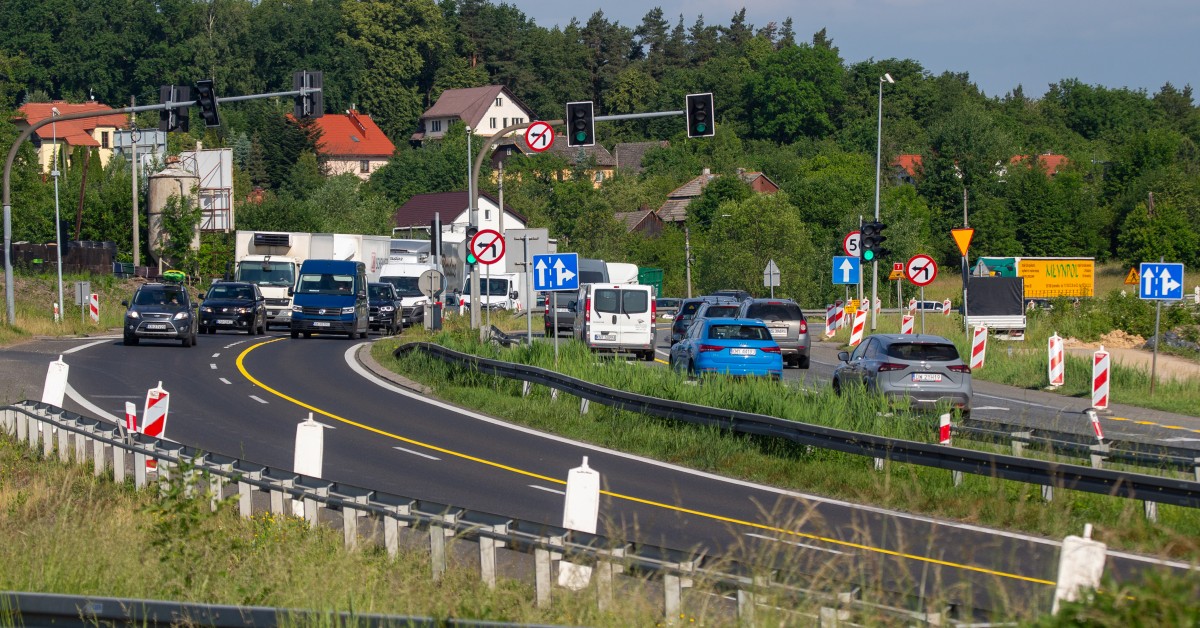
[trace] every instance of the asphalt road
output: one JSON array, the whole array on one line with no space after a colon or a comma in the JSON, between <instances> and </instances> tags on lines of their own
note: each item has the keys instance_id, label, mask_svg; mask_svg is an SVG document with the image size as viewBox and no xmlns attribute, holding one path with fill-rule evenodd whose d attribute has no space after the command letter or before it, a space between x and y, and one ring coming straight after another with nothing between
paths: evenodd
<instances>
[{"instance_id":1,"label":"asphalt road","mask_svg":"<svg viewBox=\"0 0 1200 628\"><path fill-rule=\"evenodd\" d=\"M338 338L291 339L220 334L201 336L199 347L183 348L176 343L143 342L139 347L123 347L119 338L32 342L0 352L4 372L26 374L25 398L37 398L46 363L61 354L70 366L68 410L116 420L129 400L141 405L146 390L160 382L172 394L166 437L207 450L282 468L291 468L295 425L311 413L326 426L324 475L327 479L417 498L551 524L561 524L564 479L584 456L602 475L601 534L642 543L735 556L769 553L793 569L828 578L870 581L902 594L945 595L986 608L992 599L1020 599L1033 608L1049 609L1059 546L1057 541L861 506L689 470L515 426L423 396L374 373L362 344ZM1159 565L1181 569L1186 566L1111 551L1110 566L1118 575Z\"/></svg>"}]
</instances>

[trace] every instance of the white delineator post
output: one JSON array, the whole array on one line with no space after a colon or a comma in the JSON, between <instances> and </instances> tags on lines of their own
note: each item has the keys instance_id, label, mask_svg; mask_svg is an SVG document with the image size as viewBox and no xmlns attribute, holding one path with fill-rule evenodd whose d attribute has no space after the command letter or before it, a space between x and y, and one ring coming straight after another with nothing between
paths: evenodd
<instances>
[{"instance_id":1,"label":"white delineator post","mask_svg":"<svg viewBox=\"0 0 1200 628\"><path fill-rule=\"evenodd\" d=\"M588 466L588 458L584 456L581 466L571 469L568 476L564 506L562 527L595 535L598 524L600 485L600 474ZM592 571L590 566L573 564L564 560L559 562L559 585L572 590L581 590L588 585Z\"/></svg>"},{"instance_id":2,"label":"white delineator post","mask_svg":"<svg viewBox=\"0 0 1200 628\"><path fill-rule=\"evenodd\" d=\"M985 362L988 331L987 326L978 326L974 328L970 360L969 366L973 371L983 367Z\"/></svg>"},{"instance_id":3,"label":"white delineator post","mask_svg":"<svg viewBox=\"0 0 1200 628\"><path fill-rule=\"evenodd\" d=\"M1086 411L1094 433L1097 439L1098 443L1102 445L1104 437L1102 426L1100 424L1097 412L1093 409L1088 409Z\"/></svg>"},{"instance_id":4,"label":"white delineator post","mask_svg":"<svg viewBox=\"0 0 1200 628\"><path fill-rule=\"evenodd\" d=\"M1049 385L1054 388L1061 387L1064 383L1064 346L1063 339L1055 333L1048 339L1048 369Z\"/></svg>"},{"instance_id":5,"label":"white delineator post","mask_svg":"<svg viewBox=\"0 0 1200 628\"><path fill-rule=\"evenodd\" d=\"M1100 586L1106 559L1106 544L1091 539L1092 531L1092 524L1085 524L1083 536L1067 536L1063 542L1059 561L1058 576L1052 610L1052 614L1058 614L1061 601L1077 601L1083 589L1095 589Z\"/></svg>"},{"instance_id":6,"label":"white delineator post","mask_svg":"<svg viewBox=\"0 0 1200 628\"><path fill-rule=\"evenodd\" d=\"M92 293L89 298L89 309L91 318L93 323L99 323L99 299L97 293Z\"/></svg>"},{"instance_id":7,"label":"white delineator post","mask_svg":"<svg viewBox=\"0 0 1200 628\"><path fill-rule=\"evenodd\" d=\"M868 310L857 310L854 315L849 346L856 346L862 341Z\"/></svg>"},{"instance_id":8,"label":"white delineator post","mask_svg":"<svg viewBox=\"0 0 1200 628\"><path fill-rule=\"evenodd\" d=\"M911 315L902 315L900 334L913 334L915 317Z\"/></svg>"},{"instance_id":9,"label":"white delineator post","mask_svg":"<svg viewBox=\"0 0 1200 628\"><path fill-rule=\"evenodd\" d=\"M1106 410L1109 405L1110 361L1110 355L1102 345L1093 355L1092 398L1092 407L1097 410Z\"/></svg>"},{"instance_id":10,"label":"white delineator post","mask_svg":"<svg viewBox=\"0 0 1200 628\"><path fill-rule=\"evenodd\" d=\"M58 359L49 363L44 383L43 391L40 402L62 408L69 371L69 365L65 363L61 354Z\"/></svg>"},{"instance_id":11,"label":"white delineator post","mask_svg":"<svg viewBox=\"0 0 1200 628\"><path fill-rule=\"evenodd\" d=\"M322 477L323 469L323 448L324 426L314 420L311 411L307 419L297 424L293 468L294 473L318 478ZM305 517L303 502L299 500L292 500L293 514L298 517Z\"/></svg>"},{"instance_id":12,"label":"white delineator post","mask_svg":"<svg viewBox=\"0 0 1200 628\"><path fill-rule=\"evenodd\" d=\"M137 420L137 409L135 403L126 401L125 404L125 427L128 433L137 433L139 428Z\"/></svg>"}]
</instances>

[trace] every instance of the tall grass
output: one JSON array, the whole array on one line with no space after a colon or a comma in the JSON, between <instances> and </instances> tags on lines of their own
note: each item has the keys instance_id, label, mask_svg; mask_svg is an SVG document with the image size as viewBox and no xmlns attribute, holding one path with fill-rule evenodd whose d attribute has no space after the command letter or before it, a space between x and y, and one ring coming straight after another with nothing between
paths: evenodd
<instances>
[{"instance_id":1,"label":"tall grass","mask_svg":"<svg viewBox=\"0 0 1200 628\"><path fill-rule=\"evenodd\" d=\"M58 301L58 279L56 274L28 275L14 275L14 307L15 321L10 325L0 325L0 347L40 336L75 336L94 335L121 328L125 310L120 301L130 299L136 287L143 279L119 279L111 275L63 275L63 292L65 307L60 306L60 320L55 322L52 305ZM89 281L91 292L98 293L100 321L94 323L89 314L74 302L75 284L80 281Z\"/></svg>"}]
</instances>

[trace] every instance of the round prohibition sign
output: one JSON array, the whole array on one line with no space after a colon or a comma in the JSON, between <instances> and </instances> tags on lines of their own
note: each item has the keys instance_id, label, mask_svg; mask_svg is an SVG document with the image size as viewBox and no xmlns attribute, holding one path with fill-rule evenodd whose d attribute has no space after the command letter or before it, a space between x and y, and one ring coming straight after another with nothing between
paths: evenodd
<instances>
[{"instance_id":1,"label":"round prohibition sign","mask_svg":"<svg viewBox=\"0 0 1200 628\"><path fill-rule=\"evenodd\" d=\"M545 122L541 121L535 121L528 126L525 132L525 141L529 148L536 152L541 152L550 148L554 142L554 132L552 126Z\"/></svg>"},{"instance_id":2,"label":"round prohibition sign","mask_svg":"<svg viewBox=\"0 0 1200 628\"><path fill-rule=\"evenodd\" d=\"M923 287L933 282L937 275L937 266L935 261L929 256L925 254L917 254L908 260L905 266L905 275L907 279L915 285Z\"/></svg>"},{"instance_id":3,"label":"round prohibition sign","mask_svg":"<svg viewBox=\"0 0 1200 628\"><path fill-rule=\"evenodd\" d=\"M498 231L491 229L484 229L477 232L471 240L470 247L479 263L487 265L497 263L505 254L505 243L503 237Z\"/></svg>"},{"instance_id":4,"label":"round prohibition sign","mask_svg":"<svg viewBox=\"0 0 1200 628\"><path fill-rule=\"evenodd\" d=\"M855 230L846 235L843 242L843 249L848 256L856 257L860 255L860 249L861 235L860 231Z\"/></svg>"}]
</instances>

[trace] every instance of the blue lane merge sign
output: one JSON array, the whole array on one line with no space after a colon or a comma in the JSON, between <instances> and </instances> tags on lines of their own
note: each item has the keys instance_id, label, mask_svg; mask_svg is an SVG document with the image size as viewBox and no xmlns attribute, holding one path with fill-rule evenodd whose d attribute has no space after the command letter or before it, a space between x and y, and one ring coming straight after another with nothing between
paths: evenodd
<instances>
[{"instance_id":1,"label":"blue lane merge sign","mask_svg":"<svg viewBox=\"0 0 1200 628\"><path fill-rule=\"evenodd\" d=\"M574 253L534 255L532 259L533 283L535 291L577 290L579 286L578 273L578 255Z\"/></svg>"},{"instance_id":2,"label":"blue lane merge sign","mask_svg":"<svg viewBox=\"0 0 1200 628\"><path fill-rule=\"evenodd\" d=\"M1149 300L1179 300L1183 298L1184 265L1180 263L1140 263L1139 298Z\"/></svg>"},{"instance_id":3,"label":"blue lane merge sign","mask_svg":"<svg viewBox=\"0 0 1200 628\"><path fill-rule=\"evenodd\" d=\"M860 280L860 259L857 257L843 256L833 256L833 268L832 281L833 284L858 284Z\"/></svg>"}]
</instances>

